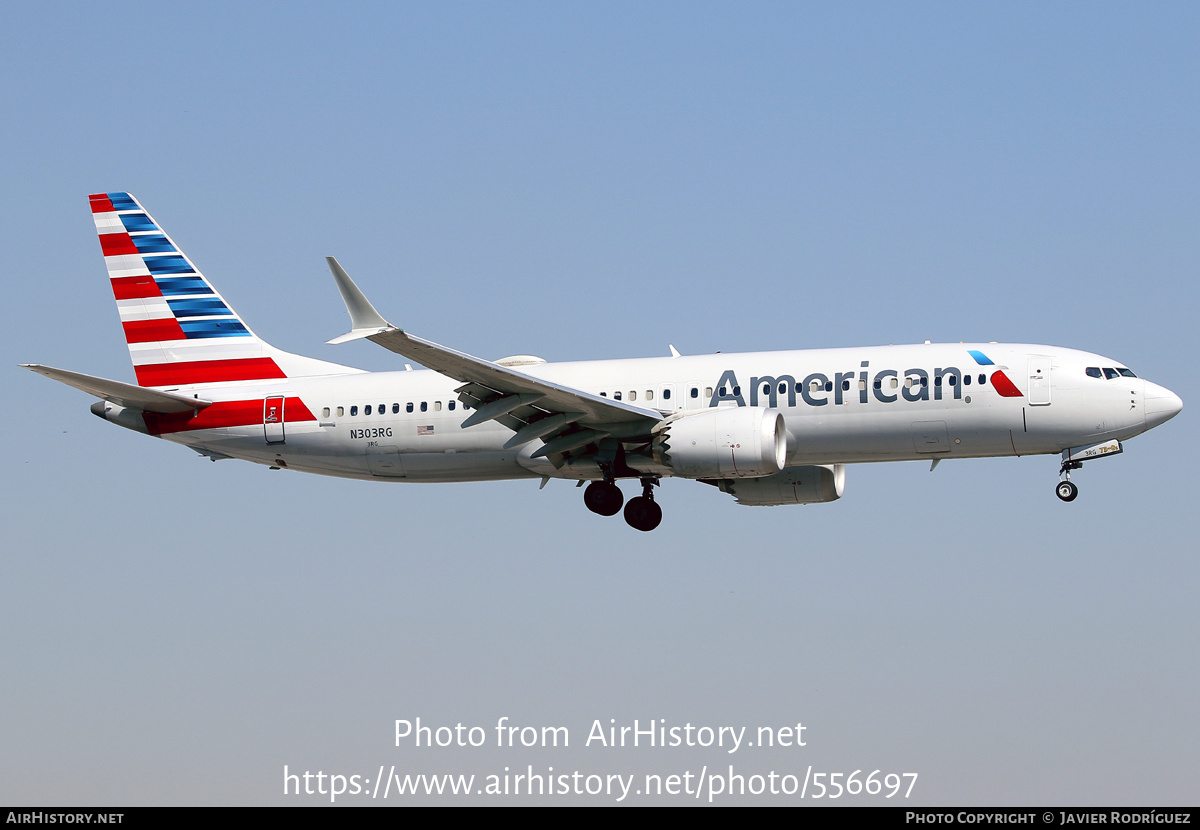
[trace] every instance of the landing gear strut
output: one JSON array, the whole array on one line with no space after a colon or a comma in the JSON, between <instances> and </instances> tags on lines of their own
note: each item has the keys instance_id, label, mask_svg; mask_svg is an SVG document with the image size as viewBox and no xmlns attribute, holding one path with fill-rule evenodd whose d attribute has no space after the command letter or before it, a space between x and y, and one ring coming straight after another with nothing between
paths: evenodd
<instances>
[{"instance_id":1,"label":"landing gear strut","mask_svg":"<svg viewBox=\"0 0 1200 830\"><path fill-rule=\"evenodd\" d=\"M635 529L642 531L650 531L658 527L662 519L662 510L654 501L652 487L659 482L654 478L642 478L643 491L642 495L631 499L626 505L624 511L624 517L627 523Z\"/></svg>"},{"instance_id":2,"label":"landing gear strut","mask_svg":"<svg viewBox=\"0 0 1200 830\"><path fill-rule=\"evenodd\" d=\"M1082 462L1078 461L1064 461L1060 470L1060 481L1056 487L1056 494L1063 502L1070 502L1076 499L1079 491L1077 486L1070 481L1070 471L1082 468Z\"/></svg>"}]
</instances>

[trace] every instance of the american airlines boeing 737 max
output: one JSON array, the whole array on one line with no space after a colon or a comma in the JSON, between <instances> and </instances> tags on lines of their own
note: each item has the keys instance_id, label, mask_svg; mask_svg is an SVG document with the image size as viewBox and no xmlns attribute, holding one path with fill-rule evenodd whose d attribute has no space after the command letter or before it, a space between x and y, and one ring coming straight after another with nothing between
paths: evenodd
<instances>
[{"instance_id":1,"label":"american airlines boeing 737 max","mask_svg":"<svg viewBox=\"0 0 1200 830\"><path fill-rule=\"evenodd\" d=\"M185 445L212 459L238 458L278 468L368 480L422 482L564 478L588 483L583 498L589 510L608 517L622 510L631 527L649 532L663 517L652 490L662 477L677 476L712 484L744 505L806 504L833 501L842 495L849 463L960 458L1062 453L1057 496L1068 503L1079 493L1069 476L1085 462L1122 452L1122 443L1181 412L1181 398L1106 357L1061 347L989 343L941 344L684 356L671 347L671 357L551 363L529 355L486 361L410 334L384 320L333 257L327 260L351 318L351 331L330 343L366 338L429 369L424 371L368 372L277 350L256 336L140 204L126 192L91 195L91 208L138 384L133 385L34 364L27 368L96 396L93 413L120 426ZM616 481L638 479L643 492L626 503Z\"/></svg>"}]
</instances>

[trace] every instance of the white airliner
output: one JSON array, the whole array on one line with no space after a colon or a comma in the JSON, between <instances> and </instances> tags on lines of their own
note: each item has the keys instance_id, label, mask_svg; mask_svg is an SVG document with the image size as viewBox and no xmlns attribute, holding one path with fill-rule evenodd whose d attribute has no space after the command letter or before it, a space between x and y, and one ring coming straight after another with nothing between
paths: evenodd
<instances>
[{"instance_id":1,"label":"white airliner","mask_svg":"<svg viewBox=\"0 0 1200 830\"><path fill-rule=\"evenodd\" d=\"M439 482L533 478L585 481L584 504L596 514L623 516L637 530L652 531L663 517L652 490L662 477L677 476L712 484L747 506L828 502L841 497L848 463L942 459L1062 453L1057 496L1068 503L1079 493L1069 474L1084 462L1122 452L1122 442L1170 419L1182 410L1181 398L1106 357L1052 346L1001 344L937 344L684 356L671 347L671 357L551 363L529 355L486 361L411 335L384 320L333 257L327 260L352 320L351 331L330 343L365 338L427 367L428 371L369 372L283 352L260 340L133 197L118 191L89 197L138 385L37 365L27 368L101 398L91 412L121 426L185 445L212 459L238 458L281 469L380 481ZM643 492L626 503L616 481L639 479Z\"/></svg>"}]
</instances>

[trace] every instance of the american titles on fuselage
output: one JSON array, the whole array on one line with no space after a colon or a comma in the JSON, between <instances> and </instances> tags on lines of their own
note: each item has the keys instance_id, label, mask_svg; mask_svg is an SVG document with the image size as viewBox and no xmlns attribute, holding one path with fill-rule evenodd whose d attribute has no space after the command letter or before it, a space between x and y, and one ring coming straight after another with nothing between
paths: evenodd
<instances>
[{"instance_id":1,"label":"american titles on fuselage","mask_svg":"<svg viewBox=\"0 0 1200 830\"><path fill-rule=\"evenodd\" d=\"M969 386L984 387L990 382L988 373L964 372L953 366L931 369L912 368L902 371L890 369L878 370L872 377L867 370L870 361L862 361L860 371L831 373L813 372L798 382L793 375L751 376L747 395L743 391L734 369L724 370L715 386L691 386L685 393L693 399L704 399L708 408L733 404L744 406L796 407L799 400L812 407L824 406L831 402L840 405L856 400L862 405L870 402L869 393L881 403L893 403L902 398L913 403L930 400L943 400L944 388L949 387L953 398L970 403ZM405 403L325 406L321 417L366 416L407 413L442 411L443 401L410 401ZM1001 368L991 373L991 384L1002 397L1018 397L1022 395ZM1086 377L1113 379L1121 377L1136 378L1136 374L1124 367L1086 367ZM655 402L655 389L647 389L640 393L636 390L612 391L611 396L616 400ZM659 386L664 405L672 401L672 386ZM456 402L452 400L444 404L449 411L455 410ZM600 396L609 397L610 390L597 392ZM352 434L353 438L382 437ZM470 410L470 404L462 403L462 410ZM856 396L845 395L854 390L858 391Z\"/></svg>"}]
</instances>

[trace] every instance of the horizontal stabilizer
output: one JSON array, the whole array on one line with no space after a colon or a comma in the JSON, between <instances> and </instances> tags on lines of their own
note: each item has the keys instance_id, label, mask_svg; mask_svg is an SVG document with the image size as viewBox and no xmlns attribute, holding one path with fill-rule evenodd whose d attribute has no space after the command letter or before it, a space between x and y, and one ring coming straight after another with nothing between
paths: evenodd
<instances>
[{"instance_id":1,"label":"horizontal stabilizer","mask_svg":"<svg viewBox=\"0 0 1200 830\"><path fill-rule=\"evenodd\" d=\"M21 364L25 368L120 406L158 413L179 413L203 409L211 405L212 401L148 389L143 387L69 371L35 364Z\"/></svg>"}]
</instances>

